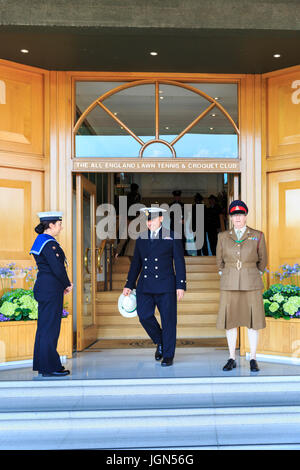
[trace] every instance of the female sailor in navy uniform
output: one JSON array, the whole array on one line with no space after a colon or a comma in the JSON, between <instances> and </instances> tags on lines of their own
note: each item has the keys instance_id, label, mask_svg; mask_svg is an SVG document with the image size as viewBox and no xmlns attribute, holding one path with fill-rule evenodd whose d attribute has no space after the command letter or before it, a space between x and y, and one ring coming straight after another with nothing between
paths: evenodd
<instances>
[{"instance_id":1,"label":"female sailor in navy uniform","mask_svg":"<svg viewBox=\"0 0 300 470\"><path fill-rule=\"evenodd\" d=\"M68 277L65 266L66 260L64 252L55 238L59 234L62 229L62 212L39 212L40 224L34 229L38 234L29 254L33 254L38 268L37 278L34 287L34 296L38 303L38 318L34 349L33 368L44 376L64 376L71 373L62 366L59 355L56 350L59 336L62 316L64 295L71 291L73 286Z\"/></svg>"},{"instance_id":2,"label":"female sailor in navy uniform","mask_svg":"<svg viewBox=\"0 0 300 470\"><path fill-rule=\"evenodd\" d=\"M123 294L129 296L140 274L136 289L137 307L137 312L141 323L157 348L155 355L156 360L162 360L161 366L172 366L175 352L176 340L177 308L177 300L182 299L186 286L186 274L183 245L181 239L175 237L174 233L162 226L162 208L146 208L142 210L148 218L147 224L149 230L141 234L136 241L134 253ZM156 305L160 311L162 329L154 315Z\"/></svg>"}]
</instances>

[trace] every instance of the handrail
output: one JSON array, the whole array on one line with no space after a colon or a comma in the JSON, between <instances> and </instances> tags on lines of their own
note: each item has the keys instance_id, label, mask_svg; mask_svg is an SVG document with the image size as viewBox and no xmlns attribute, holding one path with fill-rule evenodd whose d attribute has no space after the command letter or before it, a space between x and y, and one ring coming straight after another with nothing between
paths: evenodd
<instances>
[{"instance_id":1,"label":"handrail","mask_svg":"<svg viewBox=\"0 0 300 470\"><path fill-rule=\"evenodd\" d=\"M107 240L102 240L100 247L96 248L96 252L98 252L97 261L98 272L101 273L102 273L101 260L102 255L104 251Z\"/></svg>"},{"instance_id":2,"label":"handrail","mask_svg":"<svg viewBox=\"0 0 300 470\"><path fill-rule=\"evenodd\" d=\"M112 267L113 249L113 245L115 240L110 239L106 239L101 241L100 247L96 248L96 252L98 252L97 259L97 264L98 272L101 273L103 272L103 268L101 265L101 258L104 253L104 289L108 291L108 280L109 282L109 290L112 290Z\"/></svg>"},{"instance_id":3,"label":"handrail","mask_svg":"<svg viewBox=\"0 0 300 470\"><path fill-rule=\"evenodd\" d=\"M87 247L85 252L84 259L84 265L87 273L90 274L90 272L88 268L88 254L90 250L89 246L88 249Z\"/></svg>"}]
</instances>

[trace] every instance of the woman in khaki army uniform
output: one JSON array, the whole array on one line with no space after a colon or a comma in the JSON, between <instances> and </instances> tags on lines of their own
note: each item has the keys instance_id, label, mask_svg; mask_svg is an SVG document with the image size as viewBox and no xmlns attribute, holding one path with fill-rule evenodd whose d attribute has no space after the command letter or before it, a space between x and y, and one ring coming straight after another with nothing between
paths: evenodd
<instances>
[{"instance_id":1,"label":"woman in khaki army uniform","mask_svg":"<svg viewBox=\"0 0 300 470\"><path fill-rule=\"evenodd\" d=\"M235 200L230 204L229 211L234 229L219 233L216 254L217 265L219 270L221 295L217 323L217 328L226 329L226 333L230 356L228 361L222 370L229 371L236 367L235 356L237 333L237 328L241 326L247 327L250 346L250 371L259 371L256 359L256 351L258 340L258 330L265 328L266 324L262 295L263 283L261 277L267 264L267 254L264 234L260 231L251 228L246 225L248 210L247 206L243 201Z\"/></svg>"}]
</instances>

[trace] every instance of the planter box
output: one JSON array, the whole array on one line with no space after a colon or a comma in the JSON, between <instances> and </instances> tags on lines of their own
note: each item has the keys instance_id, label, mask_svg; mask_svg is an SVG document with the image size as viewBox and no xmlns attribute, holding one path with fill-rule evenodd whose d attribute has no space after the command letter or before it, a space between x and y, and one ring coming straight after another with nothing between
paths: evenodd
<instances>
[{"instance_id":1,"label":"planter box","mask_svg":"<svg viewBox=\"0 0 300 470\"><path fill-rule=\"evenodd\" d=\"M4 362L26 360L33 358L33 352L37 322L38 321L22 321L0 322L0 363ZM72 357L72 316L70 315L67 317L62 319L61 328L58 344L58 353L62 356Z\"/></svg>"},{"instance_id":2,"label":"planter box","mask_svg":"<svg viewBox=\"0 0 300 470\"><path fill-rule=\"evenodd\" d=\"M293 319L289 320L266 317L266 328L262 330L259 330L259 341L257 351L258 354L262 354L298 358L300 358L300 319ZM247 329L248 328L241 328L240 338L241 342L240 349L240 353L243 357L248 352L250 352Z\"/></svg>"}]
</instances>

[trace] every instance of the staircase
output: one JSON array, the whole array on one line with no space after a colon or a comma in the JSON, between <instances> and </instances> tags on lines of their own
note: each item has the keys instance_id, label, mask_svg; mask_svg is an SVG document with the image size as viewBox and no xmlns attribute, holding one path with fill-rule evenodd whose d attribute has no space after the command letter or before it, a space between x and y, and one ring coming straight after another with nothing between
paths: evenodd
<instances>
[{"instance_id":1,"label":"staircase","mask_svg":"<svg viewBox=\"0 0 300 470\"><path fill-rule=\"evenodd\" d=\"M252 377L178 378L103 380L0 381L0 449L10 450L65 449L121 449L263 449L300 448L300 376L276 377Z\"/></svg>"},{"instance_id":2,"label":"staircase","mask_svg":"<svg viewBox=\"0 0 300 470\"><path fill-rule=\"evenodd\" d=\"M219 277L214 257L185 257L187 276L187 290L182 301L178 302L178 316L177 339L211 339L210 345L216 345L220 345L225 337L225 331L215 329L219 302ZM118 311L118 299L121 294L127 278L130 262L128 257L120 257L114 262L113 271L112 291L102 292L97 292L96 303L98 334L98 339L147 339L148 337L137 318L123 318Z\"/></svg>"}]
</instances>

